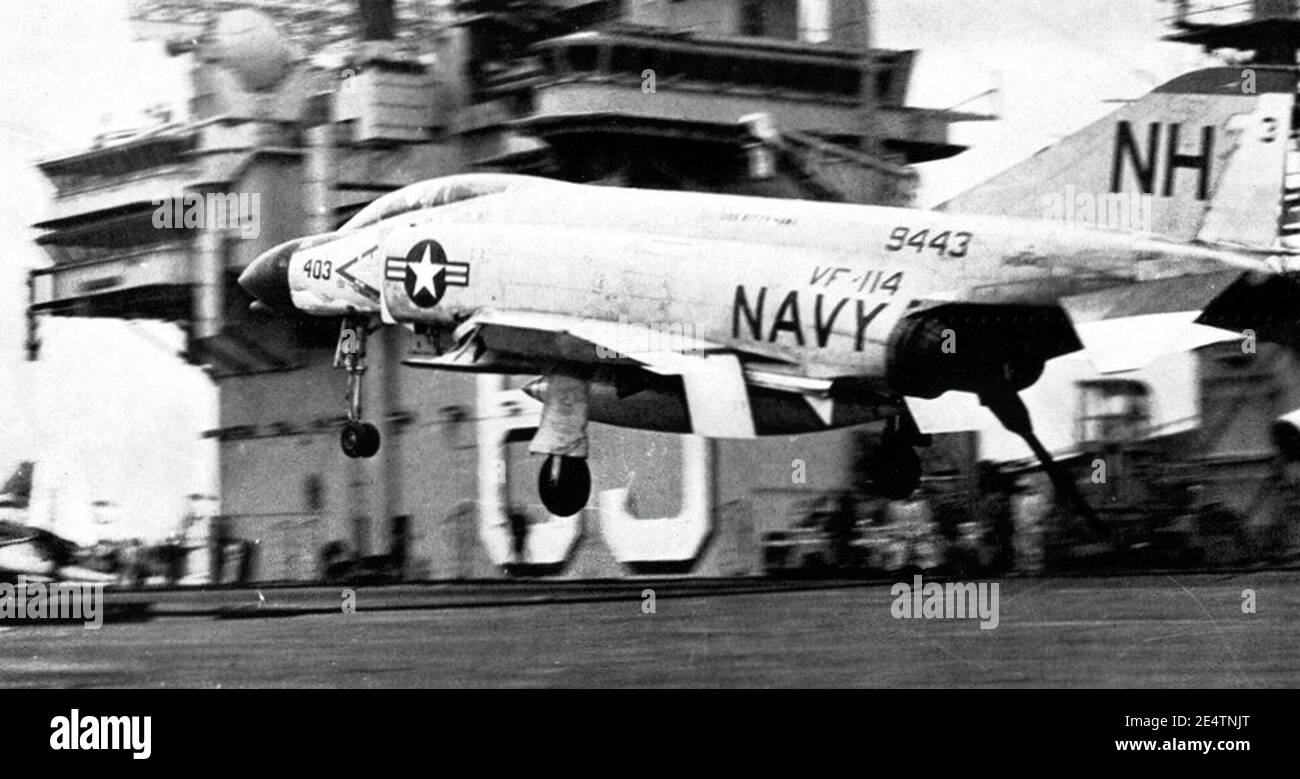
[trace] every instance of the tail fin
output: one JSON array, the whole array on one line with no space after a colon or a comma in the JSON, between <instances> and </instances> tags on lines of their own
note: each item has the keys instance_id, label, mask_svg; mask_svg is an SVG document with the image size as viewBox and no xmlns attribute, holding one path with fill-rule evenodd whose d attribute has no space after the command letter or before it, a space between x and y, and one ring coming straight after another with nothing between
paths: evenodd
<instances>
[{"instance_id":1,"label":"tail fin","mask_svg":"<svg viewBox=\"0 0 1300 779\"><path fill-rule=\"evenodd\" d=\"M1045 218L1151 232L1177 240L1259 247L1274 245L1282 225L1283 186L1289 150L1296 149L1292 131L1297 76L1289 69L1252 68L1209 68L1180 76L988 181L940 206L941 210Z\"/></svg>"},{"instance_id":2,"label":"tail fin","mask_svg":"<svg viewBox=\"0 0 1300 779\"><path fill-rule=\"evenodd\" d=\"M0 489L0 505L18 508L26 508L29 504L32 488L32 480L34 464L30 461L22 461Z\"/></svg>"}]
</instances>

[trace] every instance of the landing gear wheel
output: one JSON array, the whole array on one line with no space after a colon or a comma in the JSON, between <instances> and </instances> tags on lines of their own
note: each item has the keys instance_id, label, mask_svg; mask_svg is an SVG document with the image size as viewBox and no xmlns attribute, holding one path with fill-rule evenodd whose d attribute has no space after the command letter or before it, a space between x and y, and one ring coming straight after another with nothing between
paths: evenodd
<instances>
[{"instance_id":1,"label":"landing gear wheel","mask_svg":"<svg viewBox=\"0 0 1300 779\"><path fill-rule=\"evenodd\" d=\"M333 366L345 368L348 375L348 420L341 431L340 442L343 451L349 458L370 458L376 454L380 446L380 433L373 424L362 422L362 378L366 370L366 338L369 324L363 319L345 317L342 321Z\"/></svg>"},{"instance_id":2,"label":"landing gear wheel","mask_svg":"<svg viewBox=\"0 0 1300 779\"><path fill-rule=\"evenodd\" d=\"M896 437L887 434L877 449L871 453L867 461L868 474L878 495L893 500L901 500L907 498L916 490L921 478L921 466L920 457L912 447Z\"/></svg>"},{"instance_id":3,"label":"landing gear wheel","mask_svg":"<svg viewBox=\"0 0 1300 779\"><path fill-rule=\"evenodd\" d=\"M576 514L586 505L591 489L591 479L586 459L559 455L549 455L539 471L538 488L541 499L547 510L554 515L564 517Z\"/></svg>"},{"instance_id":4,"label":"landing gear wheel","mask_svg":"<svg viewBox=\"0 0 1300 779\"><path fill-rule=\"evenodd\" d=\"M380 446L380 434L378 430L373 424L354 421L350 421L343 426L340 438L341 449L350 458L369 458L376 454Z\"/></svg>"}]
</instances>

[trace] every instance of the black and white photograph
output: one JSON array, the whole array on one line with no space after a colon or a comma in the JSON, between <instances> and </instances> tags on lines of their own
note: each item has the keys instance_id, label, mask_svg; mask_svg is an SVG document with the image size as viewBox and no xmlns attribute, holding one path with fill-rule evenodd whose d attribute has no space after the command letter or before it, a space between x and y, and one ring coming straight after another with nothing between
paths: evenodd
<instances>
[{"instance_id":1,"label":"black and white photograph","mask_svg":"<svg viewBox=\"0 0 1300 779\"><path fill-rule=\"evenodd\" d=\"M200 691L349 690L348 707L381 707L380 690L708 688L1031 691L1249 691L1300 687L1300 1L1289 0L52 0L7 3L0 17L0 689L84 694L85 702L36 718L53 765L64 751L119 750L140 761L164 749L163 727L101 691ZM1178 705L1118 708L1090 751L1251 752L1253 704L1202 706L1193 694Z\"/></svg>"}]
</instances>

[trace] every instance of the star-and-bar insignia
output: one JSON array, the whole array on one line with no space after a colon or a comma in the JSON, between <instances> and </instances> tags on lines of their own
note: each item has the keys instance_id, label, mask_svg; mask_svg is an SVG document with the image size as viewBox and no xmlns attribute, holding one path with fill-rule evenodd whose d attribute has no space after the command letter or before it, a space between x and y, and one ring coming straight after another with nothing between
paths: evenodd
<instances>
[{"instance_id":1,"label":"star-and-bar insignia","mask_svg":"<svg viewBox=\"0 0 1300 779\"><path fill-rule=\"evenodd\" d=\"M442 298L447 286L469 286L469 264L448 261L444 249L434 240L419 241L410 249L405 257L387 257L385 269L385 278L390 281L401 281L408 297L420 308L428 308L437 304Z\"/></svg>"}]
</instances>

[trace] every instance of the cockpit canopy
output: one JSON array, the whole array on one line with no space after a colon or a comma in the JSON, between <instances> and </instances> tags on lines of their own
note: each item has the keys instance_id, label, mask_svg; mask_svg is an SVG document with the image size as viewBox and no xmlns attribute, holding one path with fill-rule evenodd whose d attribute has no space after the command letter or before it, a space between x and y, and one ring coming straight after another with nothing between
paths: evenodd
<instances>
[{"instance_id":1,"label":"cockpit canopy","mask_svg":"<svg viewBox=\"0 0 1300 779\"><path fill-rule=\"evenodd\" d=\"M341 229L346 231L365 227L386 219L417 210L447 205L502 192L545 186L561 186L560 182L528 176L496 173L471 173L431 179L407 186L377 198L345 223Z\"/></svg>"}]
</instances>

